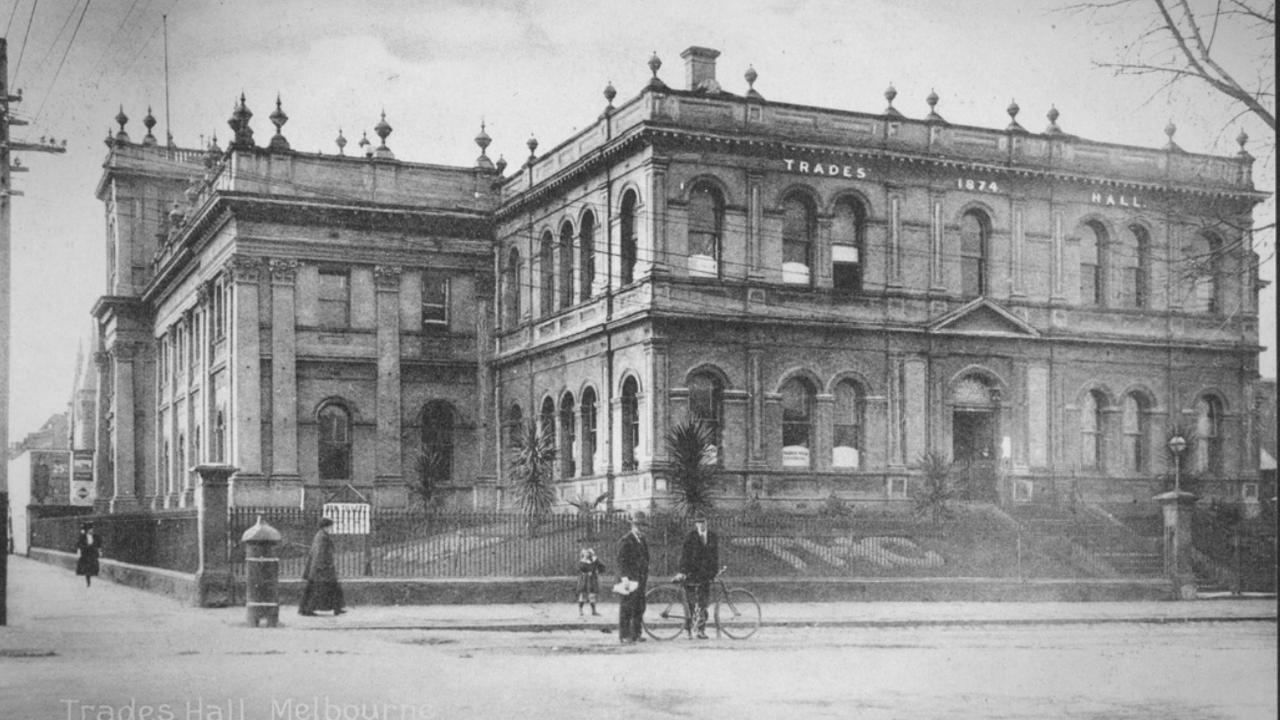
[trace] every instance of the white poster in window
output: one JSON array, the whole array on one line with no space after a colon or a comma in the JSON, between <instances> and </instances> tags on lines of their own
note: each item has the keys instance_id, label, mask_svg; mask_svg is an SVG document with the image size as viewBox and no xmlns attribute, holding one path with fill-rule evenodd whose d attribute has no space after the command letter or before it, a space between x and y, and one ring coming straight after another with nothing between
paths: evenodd
<instances>
[{"instance_id":1,"label":"white poster in window","mask_svg":"<svg viewBox=\"0 0 1280 720\"><path fill-rule=\"evenodd\" d=\"M859 467L859 451L857 448L845 446L838 446L833 448L832 455L832 467L853 468Z\"/></svg>"},{"instance_id":2,"label":"white poster in window","mask_svg":"<svg viewBox=\"0 0 1280 720\"><path fill-rule=\"evenodd\" d=\"M794 262L784 262L782 268L782 278L784 283L793 284L802 284L807 285L810 281L810 270L808 266L802 263Z\"/></svg>"},{"instance_id":3,"label":"white poster in window","mask_svg":"<svg viewBox=\"0 0 1280 720\"><path fill-rule=\"evenodd\" d=\"M687 257L687 268L690 277L716 277L717 273L717 268L715 259L710 256L702 254L696 254Z\"/></svg>"},{"instance_id":4,"label":"white poster in window","mask_svg":"<svg viewBox=\"0 0 1280 720\"><path fill-rule=\"evenodd\" d=\"M810 455L809 448L802 446L785 446L782 450L782 463L783 467L795 467L808 468L810 465Z\"/></svg>"}]
</instances>

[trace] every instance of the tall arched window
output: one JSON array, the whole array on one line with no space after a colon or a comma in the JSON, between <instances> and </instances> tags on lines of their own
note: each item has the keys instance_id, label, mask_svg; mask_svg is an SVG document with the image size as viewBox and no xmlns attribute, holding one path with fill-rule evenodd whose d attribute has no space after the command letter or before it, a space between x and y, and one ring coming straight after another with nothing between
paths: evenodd
<instances>
[{"instance_id":1,"label":"tall arched window","mask_svg":"<svg viewBox=\"0 0 1280 720\"><path fill-rule=\"evenodd\" d=\"M832 460L832 467L856 469L862 467L864 447L865 407L865 393L860 385L850 380L843 380L836 386L834 396L834 406Z\"/></svg>"},{"instance_id":2,"label":"tall arched window","mask_svg":"<svg viewBox=\"0 0 1280 720\"><path fill-rule=\"evenodd\" d=\"M573 478L576 474L575 444L576 440L575 424L576 420L574 398L571 393L567 393L561 398L559 419L560 425L558 454L560 459L561 478Z\"/></svg>"},{"instance_id":3,"label":"tall arched window","mask_svg":"<svg viewBox=\"0 0 1280 720\"><path fill-rule=\"evenodd\" d=\"M621 432L622 436L621 455L621 464L624 471L635 470L638 466L637 452L640 440L640 431L638 397L638 384L634 377L628 377L623 382L621 394Z\"/></svg>"},{"instance_id":4,"label":"tall arched window","mask_svg":"<svg viewBox=\"0 0 1280 720\"><path fill-rule=\"evenodd\" d=\"M1109 239L1106 228L1096 221L1090 221L1081 225L1079 230L1080 292L1080 302L1086 305L1105 306L1106 290L1106 261Z\"/></svg>"},{"instance_id":5,"label":"tall arched window","mask_svg":"<svg viewBox=\"0 0 1280 720\"><path fill-rule=\"evenodd\" d=\"M323 405L318 412L318 472L320 480L351 480L352 437L351 430L351 416L347 409L338 403L331 402Z\"/></svg>"},{"instance_id":6,"label":"tall arched window","mask_svg":"<svg viewBox=\"0 0 1280 720\"><path fill-rule=\"evenodd\" d=\"M806 379L797 377L787 381L781 389L782 401L782 464L784 468L809 468L812 464L810 459L814 436L813 428L815 399L816 393L812 384Z\"/></svg>"},{"instance_id":7,"label":"tall arched window","mask_svg":"<svg viewBox=\"0 0 1280 720\"><path fill-rule=\"evenodd\" d=\"M570 223L564 222L560 230L558 259L559 265L559 305L561 309L569 307L573 304L575 287L574 280L574 251L573 228Z\"/></svg>"},{"instance_id":8,"label":"tall arched window","mask_svg":"<svg viewBox=\"0 0 1280 720\"><path fill-rule=\"evenodd\" d=\"M541 238L539 252L539 278L540 310L542 317L554 313L555 293L555 269L554 265L555 251L555 241L550 231L546 231Z\"/></svg>"},{"instance_id":9,"label":"tall arched window","mask_svg":"<svg viewBox=\"0 0 1280 720\"><path fill-rule=\"evenodd\" d=\"M1113 256L1114 261L1121 266L1121 302L1125 307L1136 308L1146 308L1148 304L1150 256L1150 235L1142 225L1132 225L1127 229L1125 246Z\"/></svg>"},{"instance_id":10,"label":"tall arched window","mask_svg":"<svg viewBox=\"0 0 1280 720\"><path fill-rule=\"evenodd\" d=\"M597 399L595 389L588 387L583 390L580 405L582 442L581 443L581 476L590 476L594 474L594 461L597 448Z\"/></svg>"},{"instance_id":11,"label":"tall arched window","mask_svg":"<svg viewBox=\"0 0 1280 720\"><path fill-rule=\"evenodd\" d=\"M1222 405L1216 397L1209 395L1202 395L1196 402L1196 441L1195 464L1196 470L1203 473L1216 474L1221 473L1222 463L1222 439L1221 435Z\"/></svg>"},{"instance_id":12,"label":"tall arched window","mask_svg":"<svg viewBox=\"0 0 1280 720\"><path fill-rule=\"evenodd\" d=\"M422 415L421 439L424 456L433 464L441 479L452 479L455 417L455 412L448 402L436 400L428 403L424 408Z\"/></svg>"},{"instance_id":13,"label":"tall arched window","mask_svg":"<svg viewBox=\"0 0 1280 720\"><path fill-rule=\"evenodd\" d=\"M553 441L553 447L556 434L556 410L554 400L550 397L545 397L541 406L539 416L539 435L547 438Z\"/></svg>"},{"instance_id":14,"label":"tall arched window","mask_svg":"<svg viewBox=\"0 0 1280 720\"><path fill-rule=\"evenodd\" d=\"M716 463L723 463L722 441L723 431L723 388L720 379L712 373L699 372L689 378L689 406L691 419L703 423L712 433L712 442L715 452Z\"/></svg>"},{"instance_id":15,"label":"tall arched window","mask_svg":"<svg viewBox=\"0 0 1280 720\"><path fill-rule=\"evenodd\" d=\"M521 286L521 260L519 250L513 247L508 254L506 266L504 270L504 308L505 324L507 328L513 328L519 324L520 320Z\"/></svg>"},{"instance_id":16,"label":"tall arched window","mask_svg":"<svg viewBox=\"0 0 1280 720\"><path fill-rule=\"evenodd\" d=\"M969 210L960 219L961 241L961 287L962 295L967 298L984 296L988 291L987 272L987 262L989 231L990 224L986 214L978 210Z\"/></svg>"},{"instance_id":17,"label":"tall arched window","mask_svg":"<svg viewBox=\"0 0 1280 720\"><path fill-rule=\"evenodd\" d=\"M1105 426L1104 411L1106 407L1106 398L1100 391L1092 390L1083 397L1080 413L1081 435L1081 468L1100 470L1104 468L1105 448Z\"/></svg>"},{"instance_id":18,"label":"tall arched window","mask_svg":"<svg viewBox=\"0 0 1280 720\"><path fill-rule=\"evenodd\" d=\"M594 235L594 215L590 212L586 212L582 217L579 235L580 265L580 292L579 297L582 302L588 300L592 297L595 274Z\"/></svg>"},{"instance_id":19,"label":"tall arched window","mask_svg":"<svg viewBox=\"0 0 1280 720\"><path fill-rule=\"evenodd\" d=\"M701 277L717 277L719 273L724 211L724 200L718 189L708 182L700 182L690 192L688 211L688 247L687 268L690 276Z\"/></svg>"},{"instance_id":20,"label":"tall arched window","mask_svg":"<svg viewBox=\"0 0 1280 720\"><path fill-rule=\"evenodd\" d=\"M786 197L783 202L783 283L808 284L811 282L813 249L817 226L816 219L816 210L808 197L797 193Z\"/></svg>"},{"instance_id":21,"label":"tall arched window","mask_svg":"<svg viewBox=\"0 0 1280 720\"><path fill-rule=\"evenodd\" d=\"M634 191L628 191L623 195L620 212L619 280L621 284L625 285L634 281L638 246L636 220L636 207L638 200Z\"/></svg>"},{"instance_id":22,"label":"tall arched window","mask_svg":"<svg viewBox=\"0 0 1280 720\"><path fill-rule=\"evenodd\" d=\"M1200 233L1183 245L1182 268L1178 275L1180 282L1192 286L1192 299L1187 305L1187 311L1216 314L1222 312L1222 242L1217 236L1209 233Z\"/></svg>"},{"instance_id":23,"label":"tall arched window","mask_svg":"<svg viewBox=\"0 0 1280 720\"><path fill-rule=\"evenodd\" d=\"M844 197L836 203L832 220L832 264L833 286L836 291L851 293L862 292L862 257L865 214L861 204L849 197Z\"/></svg>"},{"instance_id":24,"label":"tall arched window","mask_svg":"<svg viewBox=\"0 0 1280 720\"><path fill-rule=\"evenodd\" d=\"M1149 466L1148 457L1148 432L1149 428L1146 403L1144 398L1134 393L1129 393L1124 398L1122 410L1122 425L1125 469L1127 474L1134 475L1147 472Z\"/></svg>"}]
</instances>

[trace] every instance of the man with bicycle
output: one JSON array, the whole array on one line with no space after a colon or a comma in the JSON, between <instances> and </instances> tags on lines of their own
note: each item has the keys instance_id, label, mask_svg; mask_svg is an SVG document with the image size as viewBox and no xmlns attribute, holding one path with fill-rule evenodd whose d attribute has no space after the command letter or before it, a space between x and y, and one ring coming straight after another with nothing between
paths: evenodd
<instances>
[{"instance_id":1,"label":"man with bicycle","mask_svg":"<svg viewBox=\"0 0 1280 720\"><path fill-rule=\"evenodd\" d=\"M707 639L706 630L711 584L719 571L718 536L709 530L706 515L700 512L693 517L694 528L686 537L683 543L678 573L673 581L683 584L688 605L685 615L685 633L692 640L695 628L697 639Z\"/></svg>"}]
</instances>

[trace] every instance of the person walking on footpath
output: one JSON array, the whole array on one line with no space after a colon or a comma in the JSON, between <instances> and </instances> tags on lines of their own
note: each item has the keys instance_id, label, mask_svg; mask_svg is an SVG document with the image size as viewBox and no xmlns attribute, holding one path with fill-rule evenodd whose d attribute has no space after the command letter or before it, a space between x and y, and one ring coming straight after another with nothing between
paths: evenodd
<instances>
[{"instance_id":1,"label":"person walking on footpath","mask_svg":"<svg viewBox=\"0 0 1280 720\"><path fill-rule=\"evenodd\" d=\"M695 629L697 639L707 639L706 629L711 584L719 570L718 536L708 529L708 518L700 513L694 516L694 529L688 533L683 542L678 574L674 578L675 582L684 584L687 606L684 620L686 636L693 638Z\"/></svg>"},{"instance_id":2,"label":"person walking on footpath","mask_svg":"<svg viewBox=\"0 0 1280 720\"><path fill-rule=\"evenodd\" d=\"M345 612L342 590L337 578L333 542L328 529L334 524L331 518L323 518L320 522L320 526L313 538L306 561L303 576L306 582L303 594L299 604L299 614L305 616L314 616L317 610L332 610L335 617Z\"/></svg>"},{"instance_id":3,"label":"person walking on footpath","mask_svg":"<svg viewBox=\"0 0 1280 720\"><path fill-rule=\"evenodd\" d=\"M81 527L76 546L78 557L76 565L76 574L85 578L86 587L91 586L91 579L99 574L100 566L99 562L102 544L101 539L94 531L94 522L84 522Z\"/></svg>"},{"instance_id":4,"label":"person walking on footpath","mask_svg":"<svg viewBox=\"0 0 1280 720\"><path fill-rule=\"evenodd\" d=\"M596 606L599 590L599 575L606 571L606 567L598 558L593 548L588 546L583 548L580 552L578 563L577 602L580 617L584 614L584 604L589 602L592 616L599 616Z\"/></svg>"},{"instance_id":5,"label":"person walking on footpath","mask_svg":"<svg viewBox=\"0 0 1280 720\"><path fill-rule=\"evenodd\" d=\"M618 562L620 579L618 589L623 591L619 606L619 635L621 643L628 644L643 640L642 634L649 565L649 550L644 535L648 528L648 519L644 512L638 511L631 516L630 529L619 541Z\"/></svg>"}]
</instances>

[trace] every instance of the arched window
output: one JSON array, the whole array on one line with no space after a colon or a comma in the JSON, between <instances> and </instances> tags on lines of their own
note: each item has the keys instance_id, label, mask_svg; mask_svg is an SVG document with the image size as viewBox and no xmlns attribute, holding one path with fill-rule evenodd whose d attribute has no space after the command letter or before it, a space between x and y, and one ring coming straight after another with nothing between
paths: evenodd
<instances>
[{"instance_id":1,"label":"arched window","mask_svg":"<svg viewBox=\"0 0 1280 720\"><path fill-rule=\"evenodd\" d=\"M629 191L623 196L620 213L620 226L619 279L621 284L625 285L634 281L635 269L637 262L637 248L638 244L636 222L636 207L638 200L634 191Z\"/></svg>"},{"instance_id":2,"label":"arched window","mask_svg":"<svg viewBox=\"0 0 1280 720\"><path fill-rule=\"evenodd\" d=\"M318 413L318 471L320 480L349 480L351 476L352 439L351 430L351 417L346 408L339 404L330 402L322 406Z\"/></svg>"},{"instance_id":3,"label":"arched window","mask_svg":"<svg viewBox=\"0 0 1280 720\"><path fill-rule=\"evenodd\" d=\"M559 305L561 309L573 306L575 289L574 278L574 255L573 228L570 223L566 222L561 225L560 231L558 260L559 264Z\"/></svg>"},{"instance_id":4,"label":"arched window","mask_svg":"<svg viewBox=\"0 0 1280 720\"><path fill-rule=\"evenodd\" d=\"M856 469L862 467L864 447L865 409L865 393L860 385L850 380L843 380L835 387L833 428L832 467Z\"/></svg>"},{"instance_id":5,"label":"arched window","mask_svg":"<svg viewBox=\"0 0 1280 720\"><path fill-rule=\"evenodd\" d=\"M226 445L227 438L226 434L225 411L224 407L219 407L216 412L214 421L213 436L214 451L212 460L219 463L224 462L227 456Z\"/></svg>"},{"instance_id":6,"label":"arched window","mask_svg":"<svg viewBox=\"0 0 1280 720\"><path fill-rule=\"evenodd\" d=\"M560 425L559 440L560 444L558 448L562 478L573 478L576 474L575 444L576 440L575 424L576 420L575 413L574 398L571 393L566 393L561 399L559 419Z\"/></svg>"},{"instance_id":7,"label":"arched window","mask_svg":"<svg viewBox=\"0 0 1280 720\"><path fill-rule=\"evenodd\" d=\"M1222 463L1222 439L1221 435L1222 407L1220 402L1215 396L1203 395L1196 401L1196 440L1195 467L1198 472L1216 474L1221 473Z\"/></svg>"},{"instance_id":8,"label":"arched window","mask_svg":"<svg viewBox=\"0 0 1280 720\"><path fill-rule=\"evenodd\" d=\"M1149 428L1146 403L1144 398L1134 393L1129 393L1124 398L1122 410L1122 425L1125 469L1127 474L1134 475L1147 472L1149 466L1148 457L1148 434Z\"/></svg>"},{"instance_id":9,"label":"arched window","mask_svg":"<svg viewBox=\"0 0 1280 720\"><path fill-rule=\"evenodd\" d=\"M1105 227L1095 221L1088 221L1079 228L1080 294L1080 302L1086 305L1105 306L1106 290L1106 260L1109 238Z\"/></svg>"},{"instance_id":10,"label":"arched window","mask_svg":"<svg viewBox=\"0 0 1280 720\"><path fill-rule=\"evenodd\" d=\"M579 235L580 263L580 301L586 301L592 297L595 274L594 235L594 215L588 211L582 217Z\"/></svg>"},{"instance_id":11,"label":"arched window","mask_svg":"<svg viewBox=\"0 0 1280 720\"><path fill-rule=\"evenodd\" d=\"M505 323L507 328L513 328L519 324L521 308L521 258L518 249L512 247L508 255L504 275Z\"/></svg>"},{"instance_id":12,"label":"arched window","mask_svg":"<svg viewBox=\"0 0 1280 720\"><path fill-rule=\"evenodd\" d=\"M452 479L455 417L455 412L448 402L436 400L428 403L424 408L422 416L421 441L424 455L433 465L442 479Z\"/></svg>"},{"instance_id":13,"label":"arched window","mask_svg":"<svg viewBox=\"0 0 1280 720\"><path fill-rule=\"evenodd\" d=\"M816 211L811 202L806 196L797 193L788 196L783 202L783 283L809 284L811 280L813 248L816 231Z\"/></svg>"},{"instance_id":14,"label":"arched window","mask_svg":"<svg viewBox=\"0 0 1280 720\"><path fill-rule=\"evenodd\" d=\"M701 182L691 189L688 208L688 249L687 268L690 276L699 277L717 277L719 273L724 211L724 201L718 189L708 182Z\"/></svg>"},{"instance_id":15,"label":"arched window","mask_svg":"<svg viewBox=\"0 0 1280 720\"><path fill-rule=\"evenodd\" d=\"M539 255L539 276L540 312L542 316L547 316L553 313L555 298L555 270L554 266L555 248L555 242L551 233L547 231L543 235L540 242Z\"/></svg>"},{"instance_id":16,"label":"arched window","mask_svg":"<svg viewBox=\"0 0 1280 720\"><path fill-rule=\"evenodd\" d=\"M1081 468L1100 470L1104 468L1104 457L1105 427L1104 412L1107 405L1105 395L1094 389L1084 396L1080 412L1081 434Z\"/></svg>"},{"instance_id":17,"label":"arched window","mask_svg":"<svg viewBox=\"0 0 1280 720\"><path fill-rule=\"evenodd\" d=\"M581 473L584 477L594 475L594 461L597 448L597 401L595 389L588 387L583 390L580 406L582 443L581 441Z\"/></svg>"},{"instance_id":18,"label":"arched window","mask_svg":"<svg viewBox=\"0 0 1280 720\"><path fill-rule=\"evenodd\" d=\"M621 456L622 469L626 471L635 470L638 466L637 455L640 439L640 431L638 397L638 384L634 377L628 377L623 381L621 396L621 433L622 437Z\"/></svg>"},{"instance_id":19,"label":"arched window","mask_svg":"<svg viewBox=\"0 0 1280 720\"><path fill-rule=\"evenodd\" d=\"M718 465L723 462L722 440L723 430L723 388L720 379L712 373L699 372L689 378L689 400L690 418L701 423L710 429L715 453L715 460Z\"/></svg>"},{"instance_id":20,"label":"arched window","mask_svg":"<svg viewBox=\"0 0 1280 720\"><path fill-rule=\"evenodd\" d=\"M554 441L556 434L556 414L555 403L551 397L545 397L541 407L539 415L539 435L545 437L549 438Z\"/></svg>"},{"instance_id":21,"label":"arched window","mask_svg":"<svg viewBox=\"0 0 1280 720\"><path fill-rule=\"evenodd\" d=\"M1124 248L1114 256L1114 261L1122 267L1122 290L1120 299L1123 306L1133 308L1144 308L1148 307L1150 255L1151 251L1149 234L1145 228L1140 225L1132 225L1127 230L1127 240Z\"/></svg>"},{"instance_id":22,"label":"arched window","mask_svg":"<svg viewBox=\"0 0 1280 720\"><path fill-rule=\"evenodd\" d=\"M987 280L987 262L989 230L989 221L985 214L978 210L969 210L960 219L961 241L961 290L964 297L979 297L988 293Z\"/></svg>"},{"instance_id":23,"label":"arched window","mask_svg":"<svg viewBox=\"0 0 1280 720\"><path fill-rule=\"evenodd\" d=\"M836 291L851 293L862 292L862 257L865 213L860 203L851 198L845 197L836 203L832 220L832 262L833 286Z\"/></svg>"},{"instance_id":24,"label":"arched window","mask_svg":"<svg viewBox=\"0 0 1280 720\"><path fill-rule=\"evenodd\" d=\"M1222 289L1221 285L1222 263L1222 243L1217 236L1207 233L1200 233L1183 245L1182 269L1178 276L1182 283L1191 285L1192 298L1186 307L1187 311L1215 314L1222 312Z\"/></svg>"},{"instance_id":25,"label":"arched window","mask_svg":"<svg viewBox=\"0 0 1280 720\"><path fill-rule=\"evenodd\" d=\"M788 380L781 389L782 401L782 464L784 468L801 468L808 469L811 465L810 458L814 435L813 431L814 407L816 393L811 382L799 377Z\"/></svg>"}]
</instances>

